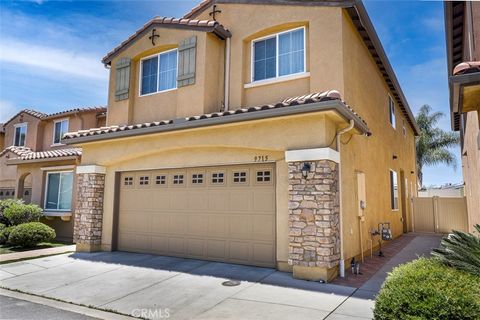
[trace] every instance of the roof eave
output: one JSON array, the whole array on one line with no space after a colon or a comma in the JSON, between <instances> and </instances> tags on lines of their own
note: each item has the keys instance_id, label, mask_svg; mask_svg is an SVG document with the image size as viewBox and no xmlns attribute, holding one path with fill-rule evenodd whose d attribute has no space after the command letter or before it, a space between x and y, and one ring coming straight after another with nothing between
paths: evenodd
<instances>
[{"instance_id":1,"label":"roof eave","mask_svg":"<svg viewBox=\"0 0 480 320\"><path fill-rule=\"evenodd\" d=\"M147 127L133 130L118 131L96 135L87 135L89 136L62 139L62 143L72 145L121 138L131 137L148 134L177 131L191 129L242 122L276 118L278 117L328 111L335 111L347 121L354 120L355 128L361 133L369 136L371 133L367 125L356 115L340 100L330 100L304 105L297 107L293 106L276 109L264 110L227 116L202 119L191 121L184 119L178 119L169 124L158 126Z\"/></svg>"},{"instance_id":2,"label":"roof eave","mask_svg":"<svg viewBox=\"0 0 480 320\"><path fill-rule=\"evenodd\" d=\"M51 158L31 159L20 159L16 158L7 160L6 163L8 165L31 164L30 163L51 162L67 161L72 160L77 160L81 158L81 156L79 155L73 155L75 156L55 157Z\"/></svg>"},{"instance_id":3,"label":"roof eave","mask_svg":"<svg viewBox=\"0 0 480 320\"><path fill-rule=\"evenodd\" d=\"M174 29L183 29L201 31L206 32L210 32L214 34L218 37L223 40L232 36L231 32L223 28L219 23L214 26L193 26L186 24L165 24L152 21L145 26L143 30L136 35L118 48L105 56L102 60L102 62L105 66L110 65L112 60L121 52L127 48L132 45L135 40L144 35L149 31L151 27L165 28Z\"/></svg>"}]
</instances>

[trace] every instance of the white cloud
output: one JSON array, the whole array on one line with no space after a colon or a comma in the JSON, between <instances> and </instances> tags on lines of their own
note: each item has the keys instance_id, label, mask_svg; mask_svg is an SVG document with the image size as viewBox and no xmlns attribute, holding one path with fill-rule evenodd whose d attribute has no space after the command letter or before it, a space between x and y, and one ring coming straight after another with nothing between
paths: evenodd
<instances>
[{"instance_id":1,"label":"white cloud","mask_svg":"<svg viewBox=\"0 0 480 320\"><path fill-rule=\"evenodd\" d=\"M54 72L58 72L75 76L95 79L106 80L108 75L108 71L103 66L97 57L53 47L28 44L28 43L12 39L2 38L0 41L1 52L0 50L0 61L3 63L13 63L32 67L44 69Z\"/></svg>"},{"instance_id":2,"label":"white cloud","mask_svg":"<svg viewBox=\"0 0 480 320\"><path fill-rule=\"evenodd\" d=\"M443 11L441 15L439 15L428 17L422 20L422 24L426 27L433 31L438 31L436 32L443 31L444 29L444 22Z\"/></svg>"},{"instance_id":3,"label":"white cloud","mask_svg":"<svg viewBox=\"0 0 480 320\"><path fill-rule=\"evenodd\" d=\"M21 108L14 105L12 102L4 100L0 100L0 123L3 123L7 121L14 115L21 110Z\"/></svg>"}]
</instances>

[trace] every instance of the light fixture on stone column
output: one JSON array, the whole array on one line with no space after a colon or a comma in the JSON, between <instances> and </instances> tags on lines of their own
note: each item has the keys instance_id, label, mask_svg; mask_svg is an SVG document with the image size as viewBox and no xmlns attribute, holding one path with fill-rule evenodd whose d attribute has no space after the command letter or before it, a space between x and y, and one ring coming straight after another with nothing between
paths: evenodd
<instances>
[{"instance_id":1,"label":"light fixture on stone column","mask_svg":"<svg viewBox=\"0 0 480 320\"><path fill-rule=\"evenodd\" d=\"M310 173L311 167L310 163L305 163L307 162L303 163L302 170L301 168L302 175L304 179L307 179L308 175L309 171Z\"/></svg>"}]
</instances>

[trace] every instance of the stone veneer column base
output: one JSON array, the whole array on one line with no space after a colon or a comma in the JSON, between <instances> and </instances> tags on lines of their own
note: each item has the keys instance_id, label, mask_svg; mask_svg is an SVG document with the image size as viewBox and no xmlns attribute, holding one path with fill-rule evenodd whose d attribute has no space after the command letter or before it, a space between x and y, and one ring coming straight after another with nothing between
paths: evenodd
<instances>
[{"instance_id":1,"label":"stone veneer column base","mask_svg":"<svg viewBox=\"0 0 480 320\"><path fill-rule=\"evenodd\" d=\"M74 240L76 243L76 252L88 252L101 251L102 230L103 216L103 205L105 182L105 168L98 166L79 166L77 169L77 202L75 210L74 235Z\"/></svg>"},{"instance_id":2,"label":"stone veneer column base","mask_svg":"<svg viewBox=\"0 0 480 320\"><path fill-rule=\"evenodd\" d=\"M325 148L304 150L287 151L286 158L289 169L289 258L288 263L293 266L293 277L301 279L330 281L337 276L340 256L339 209L338 163L339 155L334 150ZM302 173L302 169L306 163L311 166L306 179Z\"/></svg>"}]
</instances>

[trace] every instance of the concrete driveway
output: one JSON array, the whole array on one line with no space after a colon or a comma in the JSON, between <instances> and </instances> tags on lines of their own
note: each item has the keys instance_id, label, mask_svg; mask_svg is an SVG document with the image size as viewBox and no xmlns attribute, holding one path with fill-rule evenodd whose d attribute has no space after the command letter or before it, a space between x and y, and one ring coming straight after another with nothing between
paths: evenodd
<instances>
[{"instance_id":1,"label":"concrete driveway","mask_svg":"<svg viewBox=\"0 0 480 320\"><path fill-rule=\"evenodd\" d=\"M184 319L323 319L340 319L332 312L355 292L355 288L297 280L292 279L291 274L279 272L273 269L244 266L197 260L129 253L119 252L110 253L76 254L66 254L13 263L0 266L0 277L2 287L108 310L114 310L124 314L156 319ZM239 280L239 282L225 282L230 280Z\"/></svg>"},{"instance_id":2,"label":"concrete driveway","mask_svg":"<svg viewBox=\"0 0 480 320\"><path fill-rule=\"evenodd\" d=\"M371 319L373 315L374 298L389 271L395 266L429 253L432 247L436 247L441 239L436 236L417 236L359 289L351 287L320 283L293 279L290 273L279 272L273 269L161 256L120 252L86 254L82 253L65 254L0 265L0 279L2 287L107 310L114 310L122 314L153 319L346 319Z\"/></svg>"}]
</instances>

